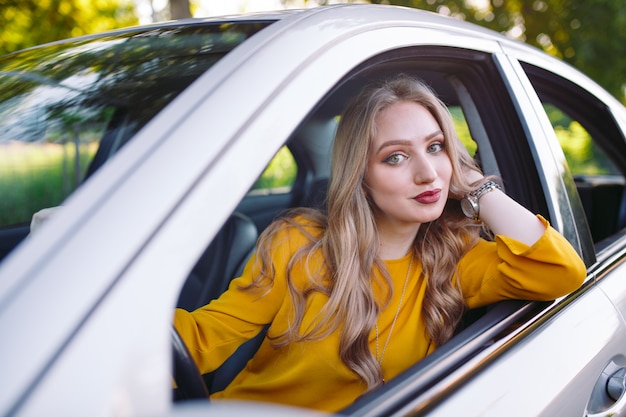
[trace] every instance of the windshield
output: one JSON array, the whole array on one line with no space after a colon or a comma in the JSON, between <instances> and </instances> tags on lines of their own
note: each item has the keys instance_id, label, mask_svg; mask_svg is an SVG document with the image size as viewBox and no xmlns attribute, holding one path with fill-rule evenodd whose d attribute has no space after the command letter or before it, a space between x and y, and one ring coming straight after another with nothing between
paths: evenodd
<instances>
[{"instance_id":1,"label":"windshield","mask_svg":"<svg viewBox=\"0 0 626 417\"><path fill-rule=\"evenodd\" d=\"M34 212L47 207L57 206L182 91L230 51L271 22L225 22L137 29L111 35L51 44L0 57L0 196L0 230L28 225ZM16 242L8 242L5 235L0 235L0 260ZM18 240L24 237L24 233L18 233Z\"/></svg>"}]
</instances>

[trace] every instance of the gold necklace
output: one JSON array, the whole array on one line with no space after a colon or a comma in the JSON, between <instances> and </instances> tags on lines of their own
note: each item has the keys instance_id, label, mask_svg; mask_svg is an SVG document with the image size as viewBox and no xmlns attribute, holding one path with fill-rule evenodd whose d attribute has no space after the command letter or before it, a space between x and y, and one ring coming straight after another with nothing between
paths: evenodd
<instances>
[{"instance_id":1,"label":"gold necklace","mask_svg":"<svg viewBox=\"0 0 626 417\"><path fill-rule=\"evenodd\" d=\"M410 273L414 257L412 253L409 266L407 271L403 288L398 306L386 341L379 358L379 331L378 324L377 321L375 325L376 339L376 358L380 365L382 370L382 365L384 356L388 345L400 311L406 291ZM382 383L385 383L384 377Z\"/></svg>"}]
</instances>

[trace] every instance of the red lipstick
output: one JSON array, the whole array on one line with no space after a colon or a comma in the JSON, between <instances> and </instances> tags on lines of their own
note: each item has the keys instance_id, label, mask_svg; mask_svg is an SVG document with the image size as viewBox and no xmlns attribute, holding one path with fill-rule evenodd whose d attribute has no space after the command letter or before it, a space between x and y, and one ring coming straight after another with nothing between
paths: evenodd
<instances>
[{"instance_id":1,"label":"red lipstick","mask_svg":"<svg viewBox=\"0 0 626 417\"><path fill-rule=\"evenodd\" d=\"M416 196L414 199L418 202L422 204L432 204L438 202L440 198L441 194L441 189L433 189L435 190L431 190L423 192Z\"/></svg>"}]
</instances>

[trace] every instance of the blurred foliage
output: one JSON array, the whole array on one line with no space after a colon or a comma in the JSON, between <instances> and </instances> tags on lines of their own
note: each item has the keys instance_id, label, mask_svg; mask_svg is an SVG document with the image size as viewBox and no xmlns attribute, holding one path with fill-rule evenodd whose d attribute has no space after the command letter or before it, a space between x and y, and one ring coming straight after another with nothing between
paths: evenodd
<instances>
[{"instance_id":1,"label":"blurred foliage","mask_svg":"<svg viewBox=\"0 0 626 417\"><path fill-rule=\"evenodd\" d=\"M372 3L384 3L423 9L469 21L502 33L535 46L569 63L589 76L626 104L626 58L623 45L626 38L626 0L368 0ZM0 0L0 55L41 43L138 24L133 0ZM186 15L197 1L181 0L170 0L171 15ZM295 0L282 0L286 7L295 4ZM309 0L310 3L325 4L330 1L318 0Z\"/></svg>"},{"instance_id":2,"label":"blurred foliage","mask_svg":"<svg viewBox=\"0 0 626 417\"><path fill-rule=\"evenodd\" d=\"M555 106L545 103L544 108L553 127L567 161L570 169L573 175L578 176L621 175L620 171L611 160L607 154L595 143L587 130L577 121L572 119Z\"/></svg>"},{"instance_id":3,"label":"blurred foliage","mask_svg":"<svg viewBox=\"0 0 626 417\"><path fill-rule=\"evenodd\" d=\"M251 189L254 190L262 190L266 192L270 192L273 189L285 187L290 188L295 181L297 174L297 164L289 149L285 146L283 146L268 165L263 173Z\"/></svg>"},{"instance_id":4,"label":"blurred foliage","mask_svg":"<svg viewBox=\"0 0 626 417\"><path fill-rule=\"evenodd\" d=\"M449 106L448 108L452 117L453 122L455 127L455 131L459 140L464 146L472 157L475 155L478 147L477 143L473 140L463 112L460 106Z\"/></svg>"},{"instance_id":5,"label":"blurred foliage","mask_svg":"<svg viewBox=\"0 0 626 417\"><path fill-rule=\"evenodd\" d=\"M0 0L0 55L36 45L66 38L101 32L106 30L139 24L132 0Z\"/></svg>"},{"instance_id":6,"label":"blurred foliage","mask_svg":"<svg viewBox=\"0 0 626 417\"><path fill-rule=\"evenodd\" d=\"M626 104L626 58L624 46L626 39L626 0L485 0L481 1L455 0L371 0L371 3L385 3L423 9L465 20L502 33L537 47L569 63L593 79Z\"/></svg>"}]
</instances>

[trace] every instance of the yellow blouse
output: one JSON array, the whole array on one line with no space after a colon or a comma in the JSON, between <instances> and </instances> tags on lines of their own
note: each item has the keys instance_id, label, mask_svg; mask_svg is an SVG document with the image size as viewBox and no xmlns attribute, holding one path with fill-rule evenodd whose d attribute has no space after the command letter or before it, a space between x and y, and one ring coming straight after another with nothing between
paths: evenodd
<instances>
[{"instance_id":1,"label":"yellow blouse","mask_svg":"<svg viewBox=\"0 0 626 417\"><path fill-rule=\"evenodd\" d=\"M241 277L234 279L229 288L220 298L191 313L180 309L176 310L174 323L203 374L220 366L242 343L256 335L265 325L271 323L267 335L276 336L285 330L291 316L291 303L286 285L286 266L295 251L308 240L295 226L283 231L277 239L273 256L276 274L271 290L264 295L239 288L252 282L254 259L249 261ZM482 240L461 259L458 268L458 276L467 305L473 308L505 299L550 300L569 293L580 286L586 275L585 265L568 242L539 216L547 227L543 236L531 247L507 237L497 236L494 242ZM282 403L334 412L346 407L367 390L364 382L341 361L338 354L339 330L322 340L294 343L277 350L266 337L258 351L246 367L224 391L213 394L212 399L239 399ZM420 277L421 265L416 259L413 263L401 308L384 354L382 367L385 379L389 380L424 357L434 349L429 343L420 313L426 285ZM379 353L386 343L399 303L411 257L407 255L401 259L384 261L392 278L394 290L391 301L378 317ZM316 292L310 299L304 319L303 328L312 322L328 298ZM297 264L292 275L302 286L306 282L303 266ZM376 332L370 334L370 348L376 356ZM320 254L312 262L321 262Z\"/></svg>"}]
</instances>

